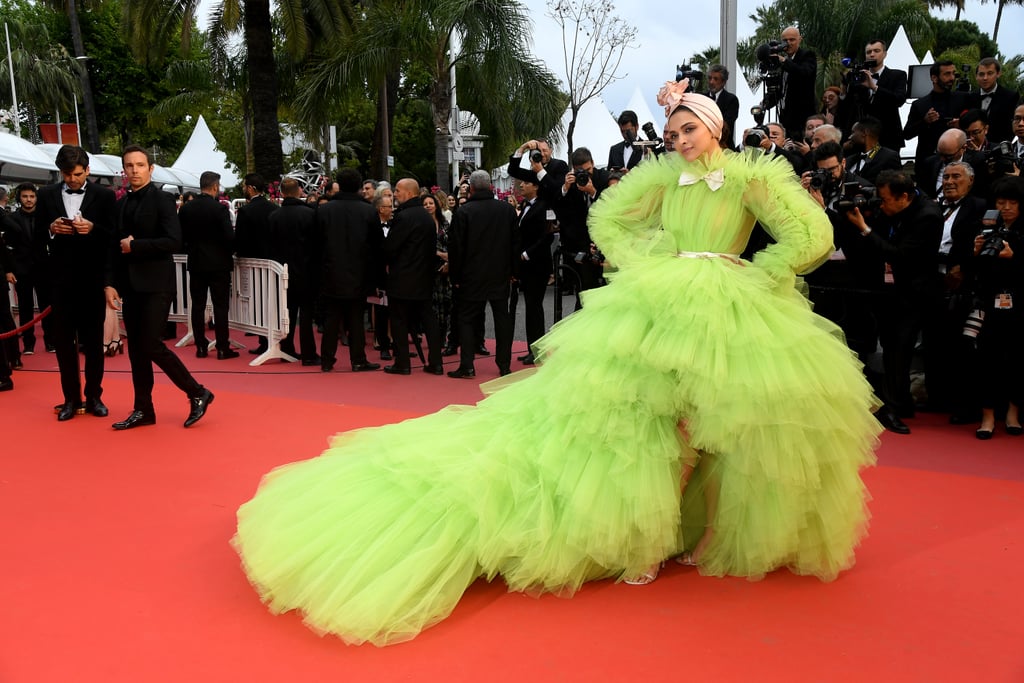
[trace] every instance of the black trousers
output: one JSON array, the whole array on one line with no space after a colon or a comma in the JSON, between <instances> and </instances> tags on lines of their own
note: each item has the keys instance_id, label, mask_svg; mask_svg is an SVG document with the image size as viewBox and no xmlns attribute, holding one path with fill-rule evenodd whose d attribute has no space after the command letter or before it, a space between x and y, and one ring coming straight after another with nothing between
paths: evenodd
<instances>
[{"instance_id":1,"label":"black trousers","mask_svg":"<svg viewBox=\"0 0 1024 683\"><path fill-rule=\"evenodd\" d=\"M438 325L436 313L430 299L413 300L388 297L391 310L391 326L395 347L395 368L410 368L409 337L410 329L422 329L428 345L428 365L436 367L442 365L440 329Z\"/></svg>"},{"instance_id":2,"label":"black trousers","mask_svg":"<svg viewBox=\"0 0 1024 683\"><path fill-rule=\"evenodd\" d=\"M205 342L205 309L208 291L213 307L214 328L217 349L225 351L230 349L228 314L231 280L231 271L189 271L189 288L191 299L190 316L194 340L197 346Z\"/></svg>"},{"instance_id":3,"label":"black trousers","mask_svg":"<svg viewBox=\"0 0 1024 683\"><path fill-rule=\"evenodd\" d=\"M325 315L324 329L321 344L321 364L326 367L335 364L340 331L342 324L349 330L349 352L350 360L353 365L367 362L365 350L365 333L363 323L363 313L365 309L365 298L351 299L336 298L323 295L322 304Z\"/></svg>"},{"instance_id":4,"label":"black trousers","mask_svg":"<svg viewBox=\"0 0 1024 683\"><path fill-rule=\"evenodd\" d=\"M377 345L381 351L390 350L392 345L392 341L389 336L389 328L390 314L388 306L374 304L372 307L374 332Z\"/></svg>"},{"instance_id":5,"label":"black trousers","mask_svg":"<svg viewBox=\"0 0 1024 683\"><path fill-rule=\"evenodd\" d=\"M547 288L548 276L531 274L522 276L520 283L520 290L523 296L525 307L525 327L528 345L532 354L532 346L545 332L544 296Z\"/></svg>"},{"instance_id":6,"label":"black trousers","mask_svg":"<svg viewBox=\"0 0 1024 683\"><path fill-rule=\"evenodd\" d=\"M15 287L18 299L18 311L19 325L25 325L34 317L33 292L38 303L40 313L50 304L50 297L44 274L40 272L32 272L26 275L18 277L18 281ZM53 345L52 318L46 315L41 322L43 330L44 344ZM34 325L24 331L21 335L25 350L34 350L36 339Z\"/></svg>"},{"instance_id":7,"label":"black trousers","mask_svg":"<svg viewBox=\"0 0 1024 683\"><path fill-rule=\"evenodd\" d=\"M961 301L959 297L944 296L938 306L930 312L925 321L923 331L925 377L929 407L958 415L964 415L976 412L979 406L976 391L976 385L971 378L977 370L973 340L963 335L963 328L971 305L971 301Z\"/></svg>"},{"instance_id":8,"label":"black trousers","mask_svg":"<svg viewBox=\"0 0 1024 683\"><path fill-rule=\"evenodd\" d=\"M509 296L507 292L504 297L487 301L474 301L463 298L460 303L460 369L474 369L474 362L478 329L483 326L485 307L489 304L494 321L496 344L495 362L500 370L510 370L513 327L509 309Z\"/></svg>"},{"instance_id":9,"label":"black trousers","mask_svg":"<svg viewBox=\"0 0 1024 683\"><path fill-rule=\"evenodd\" d=\"M884 291L879 296L879 338L882 348L883 378L883 391L886 404L900 413L908 414L914 410L914 403L910 390L910 371L915 346L927 313L934 304L930 295L920 294L913 305L896 292Z\"/></svg>"},{"instance_id":10,"label":"black trousers","mask_svg":"<svg viewBox=\"0 0 1024 683\"><path fill-rule=\"evenodd\" d=\"M171 292L136 292L130 291L120 292L123 299L123 319L128 340L128 353L131 367L134 392L134 410L153 413L152 392L154 381L153 364L159 367L178 388L191 398L202 393L204 387L194 379L177 355L163 343L162 334L175 294Z\"/></svg>"},{"instance_id":11,"label":"black trousers","mask_svg":"<svg viewBox=\"0 0 1024 683\"><path fill-rule=\"evenodd\" d=\"M16 357L10 357L7 350L9 345L5 340L0 343L0 381L5 381L10 379L12 373L10 364ZM8 332L16 328L12 315L10 307L4 303L4 305L0 305L0 333ZM3 297L9 297L9 288L5 287L3 293ZM17 344L17 337L12 337L15 347Z\"/></svg>"},{"instance_id":12,"label":"black trousers","mask_svg":"<svg viewBox=\"0 0 1024 683\"><path fill-rule=\"evenodd\" d=\"M106 302L102 285L93 285L54 293L51 315L53 319L53 337L64 402L78 402L82 400L82 389L79 359L79 345L84 356L84 372L85 376L84 397L88 399L97 399L101 397L104 367L103 330L106 313Z\"/></svg>"},{"instance_id":13,"label":"black trousers","mask_svg":"<svg viewBox=\"0 0 1024 683\"><path fill-rule=\"evenodd\" d=\"M281 344L287 350L294 351L296 333L299 339L299 355L304 360L314 360L317 355L316 342L313 332L313 326L315 298L306 288L295 288L288 291L289 332Z\"/></svg>"}]
</instances>

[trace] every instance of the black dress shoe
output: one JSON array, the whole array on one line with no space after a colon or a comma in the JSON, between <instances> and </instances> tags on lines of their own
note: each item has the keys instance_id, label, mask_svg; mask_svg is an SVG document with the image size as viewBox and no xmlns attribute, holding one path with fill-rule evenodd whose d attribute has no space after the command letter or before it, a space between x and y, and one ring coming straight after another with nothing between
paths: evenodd
<instances>
[{"instance_id":1,"label":"black dress shoe","mask_svg":"<svg viewBox=\"0 0 1024 683\"><path fill-rule=\"evenodd\" d=\"M499 376L505 376L511 374L511 369L508 367L501 367L503 368L499 368Z\"/></svg>"},{"instance_id":2,"label":"black dress shoe","mask_svg":"<svg viewBox=\"0 0 1024 683\"><path fill-rule=\"evenodd\" d=\"M439 375L443 375L445 371L442 365L427 365L423 367L423 371L429 374Z\"/></svg>"},{"instance_id":3,"label":"black dress shoe","mask_svg":"<svg viewBox=\"0 0 1024 683\"><path fill-rule=\"evenodd\" d=\"M459 368L446 374L452 378L475 378L475 369L471 368L467 369Z\"/></svg>"},{"instance_id":4,"label":"black dress shoe","mask_svg":"<svg viewBox=\"0 0 1024 683\"><path fill-rule=\"evenodd\" d=\"M390 365L384 367L384 372L388 374L405 375L411 375L411 368L405 367L400 367L396 365Z\"/></svg>"},{"instance_id":5,"label":"black dress shoe","mask_svg":"<svg viewBox=\"0 0 1024 683\"><path fill-rule=\"evenodd\" d=\"M993 431L989 430L977 429L976 432L976 438L979 440L990 440L993 436Z\"/></svg>"},{"instance_id":6,"label":"black dress shoe","mask_svg":"<svg viewBox=\"0 0 1024 683\"><path fill-rule=\"evenodd\" d=\"M14 382L10 379L6 379L4 380L0 380L0 392L11 391L14 387Z\"/></svg>"},{"instance_id":7,"label":"black dress shoe","mask_svg":"<svg viewBox=\"0 0 1024 683\"><path fill-rule=\"evenodd\" d=\"M448 357L456 355L460 352L459 351L457 346L446 346L441 350L441 356Z\"/></svg>"},{"instance_id":8,"label":"black dress shoe","mask_svg":"<svg viewBox=\"0 0 1024 683\"><path fill-rule=\"evenodd\" d=\"M81 414L84 412L82 404L78 402L67 402L58 406L57 415L57 421L65 421L69 420L77 414Z\"/></svg>"},{"instance_id":9,"label":"black dress shoe","mask_svg":"<svg viewBox=\"0 0 1024 683\"><path fill-rule=\"evenodd\" d=\"M108 409L98 397L94 399L86 399L84 406L84 411L87 413L97 417L107 417L109 413Z\"/></svg>"},{"instance_id":10,"label":"black dress shoe","mask_svg":"<svg viewBox=\"0 0 1024 683\"><path fill-rule=\"evenodd\" d=\"M356 363L352 365L352 372L361 372L374 371L380 369L380 364L364 361L365 362Z\"/></svg>"},{"instance_id":11,"label":"black dress shoe","mask_svg":"<svg viewBox=\"0 0 1024 683\"><path fill-rule=\"evenodd\" d=\"M217 360L223 360L230 359L239 357L240 353L233 349L230 348L226 349L217 349Z\"/></svg>"},{"instance_id":12,"label":"black dress shoe","mask_svg":"<svg viewBox=\"0 0 1024 683\"><path fill-rule=\"evenodd\" d=\"M1017 425L1006 425L1006 434L1013 436L1020 436L1024 431L1024 427Z\"/></svg>"},{"instance_id":13,"label":"black dress shoe","mask_svg":"<svg viewBox=\"0 0 1024 683\"><path fill-rule=\"evenodd\" d=\"M911 430L897 415L893 410L887 408L883 408L876 413L876 417L883 427L889 431L899 434L910 434Z\"/></svg>"},{"instance_id":14,"label":"black dress shoe","mask_svg":"<svg viewBox=\"0 0 1024 683\"><path fill-rule=\"evenodd\" d=\"M490 355L489 350L482 344L477 347L475 351L475 355L488 356Z\"/></svg>"},{"instance_id":15,"label":"black dress shoe","mask_svg":"<svg viewBox=\"0 0 1024 683\"><path fill-rule=\"evenodd\" d=\"M197 344L196 350L196 354L195 354L197 358L204 358L208 357L208 343L202 343Z\"/></svg>"},{"instance_id":16,"label":"black dress shoe","mask_svg":"<svg viewBox=\"0 0 1024 683\"><path fill-rule=\"evenodd\" d=\"M321 363L321 372L328 373L333 371L335 365L332 361L331 363Z\"/></svg>"},{"instance_id":17,"label":"black dress shoe","mask_svg":"<svg viewBox=\"0 0 1024 683\"><path fill-rule=\"evenodd\" d=\"M532 353L528 353L517 357L517 360L521 362L530 357L532 357Z\"/></svg>"},{"instance_id":18,"label":"black dress shoe","mask_svg":"<svg viewBox=\"0 0 1024 683\"><path fill-rule=\"evenodd\" d=\"M124 420L116 422L112 425L115 430L127 430L142 426L146 426L155 424L156 420L154 413L149 413L138 410L133 410L131 414Z\"/></svg>"},{"instance_id":19,"label":"black dress shoe","mask_svg":"<svg viewBox=\"0 0 1024 683\"><path fill-rule=\"evenodd\" d=\"M184 422L184 427L190 427L201 419L205 414L209 406L214 400L214 394L209 390L204 388L201 394L195 397L190 397L190 411L188 416Z\"/></svg>"},{"instance_id":20,"label":"black dress shoe","mask_svg":"<svg viewBox=\"0 0 1024 683\"><path fill-rule=\"evenodd\" d=\"M301 361L302 366L306 366L307 367L319 365L321 364L321 357L317 355L318 356L303 358Z\"/></svg>"},{"instance_id":21,"label":"black dress shoe","mask_svg":"<svg viewBox=\"0 0 1024 683\"><path fill-rule=\"evenodd\" d=\"M535 357L531 354L529 354L519 359L525 365L535 365Z\"/></svg>"},{"instance_id":22,"label":"black dress shoe","mask_svg":"<svg viewBox=\"0 0 1024 683\"><path fill-rule=\"evenodd\" d=\"M268 347L260 345L257 348L248 350L251 355L260 355L264 353L268 350Z\"/></svg>"},{"instance_id":23,"label":"black dress shoe","mask_svg":"<svg viewBox=\"0 0 1024 683\"><path fill-rule=\"evenodd\" d=\"M390 361L394 359L392 355L387 349L380 351L380 360Z\"/></svg>"}]
</instances>

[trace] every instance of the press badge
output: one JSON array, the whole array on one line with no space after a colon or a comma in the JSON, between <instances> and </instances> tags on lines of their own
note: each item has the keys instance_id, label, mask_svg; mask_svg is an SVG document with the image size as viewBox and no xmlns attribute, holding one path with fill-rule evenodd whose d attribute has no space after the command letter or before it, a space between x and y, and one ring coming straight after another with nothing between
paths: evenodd
<instances>
[{"instance_id":1,"label":"press badge","mask_svg":"<svg viewBox=\"0 0 1024 683\"><path fill-rule=\"evenodd\" d=\"M894 284L894 278L891 264L885 262L885 267L884 284Z\"/></svg>"},{"instance_id":2,"label":"press badge","mask_svg":"<svg viewBox=\"0 0 1024 683\"><path fill-rule=\"evenodd\" d=\"M1008 310L1013 308L1012 293L999 293L996 298L994 305L996 309Z\"/></svg>"}]
</instances>

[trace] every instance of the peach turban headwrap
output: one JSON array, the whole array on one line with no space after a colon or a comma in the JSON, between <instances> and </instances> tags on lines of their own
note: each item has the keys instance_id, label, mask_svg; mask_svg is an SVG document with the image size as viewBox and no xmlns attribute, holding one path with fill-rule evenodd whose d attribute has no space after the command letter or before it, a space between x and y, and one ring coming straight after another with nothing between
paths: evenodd
<instances>
[{"instance_id":1,"label":"peach turban headwrap","mask_svg":"<svg viewBox=\"0 0 1024 683\"><path fill-rule=\"evenodd\" d=\"M723 132L723 116L715 101L704 95L687 92L689 85L688 78L677 82L669 81L660 89L657 98L658 103L664 106L666 118L670 117L675 109L682 106L691 111L706 125L715 139L721 139Z\"/></svg>"}]
</instances>

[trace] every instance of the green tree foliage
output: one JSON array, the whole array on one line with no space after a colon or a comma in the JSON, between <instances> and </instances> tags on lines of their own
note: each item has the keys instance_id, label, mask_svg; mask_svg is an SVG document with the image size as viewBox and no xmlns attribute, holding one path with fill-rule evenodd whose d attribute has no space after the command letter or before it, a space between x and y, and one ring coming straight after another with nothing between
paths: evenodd
<instances>
[{"instance_id":1,"label":"green tree foliage","mask_svg":"<svg viewBox=\"0 0 1024 683\"><path fill-rule=\"evenodd\" d=\"M934 55L940 55L952 50L969 46L975 47L980 57L994 57L998 52L998 45L973 22L967 21L946 20L935 18L930 19L935 37L935 42L932 50Z\"/></svg>"}]
</instances>

